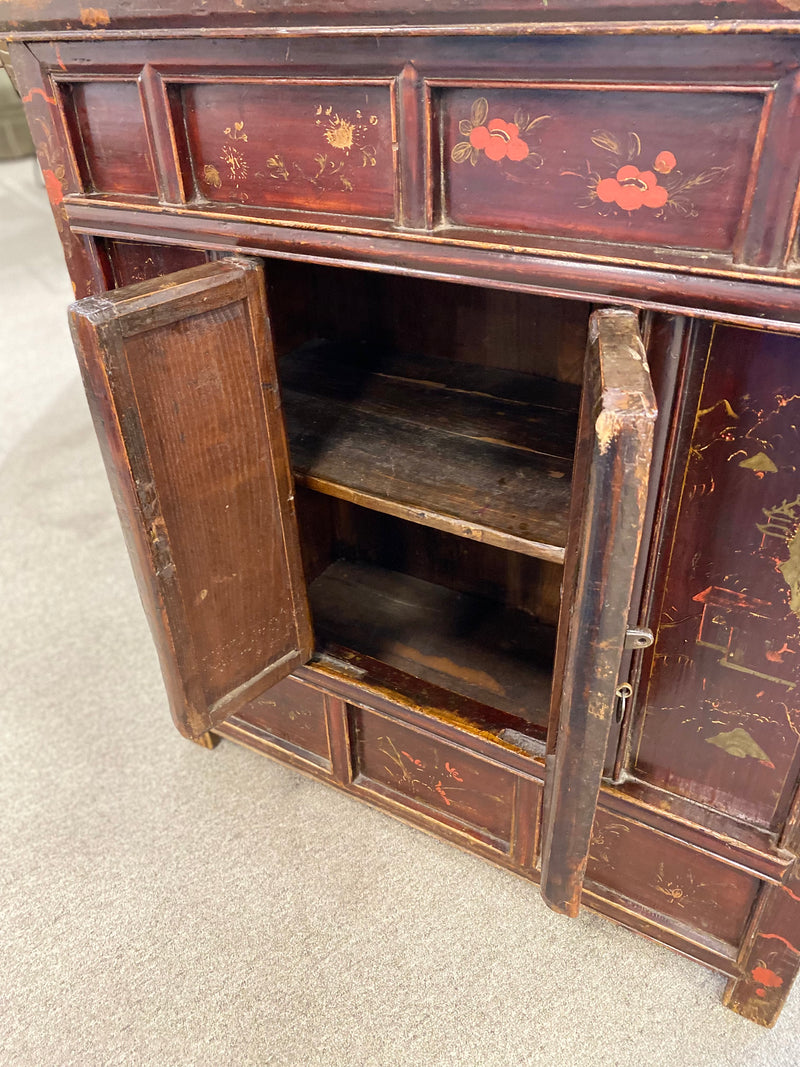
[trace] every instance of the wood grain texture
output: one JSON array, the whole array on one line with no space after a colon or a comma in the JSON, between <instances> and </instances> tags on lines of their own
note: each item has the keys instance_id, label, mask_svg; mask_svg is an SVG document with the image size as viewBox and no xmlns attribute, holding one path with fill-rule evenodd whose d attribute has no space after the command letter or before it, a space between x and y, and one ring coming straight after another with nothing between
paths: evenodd
<instances>
[{"instance_id":1,"label":"wood grain texture","mask_svg":"<svg viewBox=\"0 0 800 1067\"><path fill-rule=\"evenodd\" d=\"M716 38L676 32L666 39L624 35L500 38L490 33L471 41L445 37L382 40L380 48L357 37L321 41L310 34L291 40L289 62L280 40L240 41L223 56L208 41L98 41L88 53L74 46L36 49L59 77L140 77L162 197L166 203L178 203L179 186L208 212L289 222L293 214L334 230L381 218L387 233L398 227L448 227L450 240L468 237L487 243L637 263L685 265L701 275L719 265L734 272L749 263L784 275L797 222L794 78L799 64L796 43L781 35ZM474 167L460 149L481 128L496 145L509 131L471 124L472 109L481 99L488 103L487 123L543 122L513 135L513 147L531 141L526 158L490 158L486 146L474 147ZM174 152L181 156L180 176L174 169ZM405 219L398 191L412 212ZM334 96L317 100L317 88Z\"/></svg>"},{"instance_id":2,"label":"wood grain texture","mask_svg":"<svg viewBox=\"0 0 800 1067\"><path fill-rule=\"evenodd\" d=\"M593 826L586 878L590 882L634 899L646 908L672 916L677 921L737 948L741 942L760 884L757 879L699 853L688 855L682 843L630 821L599 809Z\"/></svg>"},{"instance_id":3,"label":"wood grain texture","mask_svg":"<svg viewBox=\"0 0 800 1067\"><path fill-rule=\"evenodd\" d=\"M553 909L573 916L579 909L581 886L589 852L591 831L616 701L615 695L630 609L630 601L645 512L656 408L636 316L629 312L605 311L593 315L574 475L575 492L573 498L550 723L543 838L542 894Z\"/></svg>"},{"instance_id":4,"label":"wood grain texture","mask_svg":"<svg viewBox=\"0 0 800 1067\"><path fill-rule=\"evenodd\" d=\"M98 252L106 268L107 288L117 288L156 278L203 264L207 261L206 254L200 250L138 242L98 240Z\"/></svg>"},{"instance_id":5,"label":"wood grain texture","mask_svg":"<svg viewBox=\"0 0 800 1067\"><path fill-rule=\"evenodd\" d=\"M151 240L161 243L198 244L219 252L249 252L270 257L299 258L315 263L406 273L533 294L697 316L707 315L724 322L800 333L800 290L793 278L779 280L732 269L729 262L703 257L703 263L671 255L669 270L648 262L647 252L638 263L614 262L614 250L572 246L566 253L537 241L538 247L526 248L500 234L487 241L477 241L472 230L439 230L434 239L411 233L404 237L375 233L331 233L307 225L275 224L274 220L204 218L202 214L159 212L158 216L127 206L66 200L65 213L73 232L118 238Z\"/></svg>"},{"instance_id":6,"label":"wood grain texture","mask_svg":"<svg viewBox=\"0 0 800 1067\"><path fill-rule=\"evenodd\" d=\"M71 233L64 201L65 195L80 190L80 180L67 136L64 118L64 101L52 79L29 50L22 45L11 43L9 50L25 111L36 149L37 159L69 272L75 296L79 298L103 291L106 287L91 238Z\"/></svg>"},{"instance_id":7,"label":"wood grain texture","mask_svg":"<svg viewBox=\"0 0 800 1067\"><path fill-rule=\"evenodd\" d=\"M555 628L558 618L563 566L448 533L415 522L400 519L298 486L296 503L307 580L312 581L331 563L339 559L369 563L439 585L456 592L484 598L508 609L524 611L540 622Z\"/></svg>"},{"instance_id":8,"label":"wood grain texture","mask_svg":"<svg viewBox=\"0 0 800 1067\"><path fill-rule=\"evenodd\" d=\"M71 309L71 323L95 417L105 422L108 468L160 656L176 725L190 737L202 733L310 657L311 639L293 508L291 480L277 401L274 365L267 330L261 274L256 263L227 260L116 291L105 298L78 303Z\"/></svg>"}]
</instances>

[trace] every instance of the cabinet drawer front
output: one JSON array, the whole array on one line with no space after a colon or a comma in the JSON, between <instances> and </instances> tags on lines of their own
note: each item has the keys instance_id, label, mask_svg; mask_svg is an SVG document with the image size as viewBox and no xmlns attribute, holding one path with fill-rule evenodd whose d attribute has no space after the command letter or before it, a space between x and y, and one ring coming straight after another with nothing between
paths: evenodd
<instances>
[{"instance_id":1,"label":"cabinet drawer front","mask_svg":"<svg viewBox=\"0 0 800 1067\"><path fill-rule=\"evenodd\" d=\"M639 89L522 87L514 89L440 89L437 108L442 132L443 208L446 221L453 225L619 243L731 253L744 215L766 95L762 91L652 88Z\"/></svg>"},{"instance_id":2,"label":"cabinet drawer front","mask_svg":"<svg viewBox=\"0 0 800 1067\"><path fill-rule=\"evenodd\" d=\"M194 186L201 201L394 219L395 209L392 96L387 83L350 85L293 81L289 84L262 80L236 83L210 82L171 87L172 100L184 117L188 151L183 178L187 194Z\"/></svg>"},{"instance_id":3,"label":"cabinet drawer front","mask_svg":"<svg viewBox=\"0 0 800 1067\"><path fill-rule=\"evenodd\" d=\"M331 760L326 715L325 697L320 691L290 676L272 687L268 691L252 701L237 713L237 718L266 732L279 742L285 742L288 749L322 767L330 770Z\"/></svg>"},{"instance_id":4,"label":"cabinet drawer front","mask_svg":"<svg viewBox=\"0 0 800 1067\"><path fill-rule=\"evenodd\" d=\"M510 851L516 778L513 773L434 736L370 711L349 705L349 713L355 784L399 801L407 800L412 808L456 828L505 853Z\"/></svg>"},{"instance_id":5,"label":"cabinet drawer front","mask_svg":"<svg viewBox=\"0 0 800 1067\"><path fill-rule=\"evenodd\" d=\"M595 821L586 875L587 884L596 892L603 887L630 899L645 908L666 915L672 922L704 932L730 945L739 945L760 884L757 879L696 851L687 845L615 814L599 810Z\"/></svg>"}]
</instances>

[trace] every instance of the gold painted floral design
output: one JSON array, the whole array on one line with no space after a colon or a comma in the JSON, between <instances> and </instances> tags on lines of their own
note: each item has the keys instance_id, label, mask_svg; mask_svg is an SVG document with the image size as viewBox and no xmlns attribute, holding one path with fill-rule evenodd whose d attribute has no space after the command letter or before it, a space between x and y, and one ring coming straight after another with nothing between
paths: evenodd
<instances>
[{"instance_id":1,"label":"gold painted floral design","mask_svg":"<svg viewBox=\"0 0 800 1067\"><path fill-rule=\"evenodd\" d=\"M517 110L512 121L499 117L489 118L489 104L486 98L481 97L474 102L469 119L461 119L458 131L468 139L458 142L451 151L451 158L456 163L470 162L475 167L483 153L487 159L498 163L505 160L515 163L525 162L536 168L543 166L544 158L533 146L539 144L537 128L552 116L544 115L533 118L523 110Z\"/></svg>"},{"instance_id":2,"label":"gold painted floral design","mask_svg":"<svg viewBox=\"0 0 800 1067\"><path fill-rule=\"evenodd\" d=\"M376 166L376 149L370 141L371 129L380 123L376 114L365 115L359 108L349 115L339 115L332 107L319 104L315 109L315 124L319 128L325 147L313 156L313 168L281 151L275 151L264 160L263 170L251 165L252 150L242 119L223 130L225 139L220 158L225 165L223 170L211 163L203 164L202 183L211 189L221 189L224 183L231 183L241 199L248 199L247 192L239 188L250 176L288 183L294 180L301 180L319 189L352 192L355 187L355 177L359 169Z\"/></svg>"},{"instance_id":3,"label":"gold painted floral design","mask_svg":"<svg viewBox=\"0 0 800 1067\"><path fill-rule=\"evenodd\" d=\"M731 168L715 166L694 175L687 175L679 168L677 156L667 148L662 148L651 158L644 156L641 138L632 130L623 139L606 130L595 130L591 136L591 143L604 154L591 161L587 159L584 171L561 171L562 176L579 178L585 185L587 196L577 203L581 208L594 207L602 214L633 213L647 208L661 218L674 214L684 217L695 217L700 213L691 196L691 190L713 183Z\"/></svg>"},{"instance_id":4,"label":"gold painted floral design","mask_svg":"<svg viewBox=\"0 0 800 1067\"><path fill-rule=\"evenodd\" d=\"M665 897L667 902L682 910L685 906L685 901L693 896L697 891L706 888L707 882L696 883L691 870L682 873L680 879L666 876L664 862L658 864L657 876L654 888Z\"/></svg>"},{"instance_id":5,"label":"gold painted floral design","mask_svg":"<svg viewBox=\"0 0 800 1067\"><path fill-rule=\"evenodd\" d=\"M206 164L203 169L203 181L208 185L214 188L220 188L222 183L219 171L217 167L210 164Z\"/></svg>"},{"instance_id":6,"label":"gold painted floral design","mask_svg":"<svg viewBox=\"0 0 800 1067\"><path fill-rule=\"evenodd\" d=\"M221 159L228 167L230 181L238 188L239 184L247 178L249 164L240 146L234 142L247 142L248 138L243 129L244 125L243 121L237 121L230 127L225 128L224 134L227 139L222 149Z\"/></svg>"},{"instance_id":7,"label":"gold painted floral design","mask_svg":"<svg viewBox=\"0 0 800 1067\"><path fill-rule=\"evenodd\" d=\"M378 116L373 114L365 117L361 109L356 109L354 113L348 116L342 116L335 112L332 106L318 105L316 109L316 125L320 127L324 138L330 148L349 157L352 153L354 157L360 158L361 166L376 166L375 148L369 142L370 128L378 125Z\"/></svg>"}]
</instances>

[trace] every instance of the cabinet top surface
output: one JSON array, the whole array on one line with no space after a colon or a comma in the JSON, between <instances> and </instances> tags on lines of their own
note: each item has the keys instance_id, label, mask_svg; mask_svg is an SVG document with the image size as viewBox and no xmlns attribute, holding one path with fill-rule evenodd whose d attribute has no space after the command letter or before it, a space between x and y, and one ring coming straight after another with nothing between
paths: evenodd
<instances>
[{"instance_id":1,"label":"cabinet top surface","mask_svg":"<svg viewBox=\"0 0 800 1067\"><path fill-rule=\"evenodd\" d=\"M797 19L797 0L579 0L376 0L226 0L112 0L103 7L83 6L79 0L0 0L0 32L15 34L65 32L99 35L128 30L211 30L223 28L283 31L316 26L337 30L380 32L515 32L516 28L545 32L567 25L597 31L619 24L650 30L680 26L684 31L705 33L737 28L742 22L785 30L787 23Z\"/></svg>"}]
</instances>

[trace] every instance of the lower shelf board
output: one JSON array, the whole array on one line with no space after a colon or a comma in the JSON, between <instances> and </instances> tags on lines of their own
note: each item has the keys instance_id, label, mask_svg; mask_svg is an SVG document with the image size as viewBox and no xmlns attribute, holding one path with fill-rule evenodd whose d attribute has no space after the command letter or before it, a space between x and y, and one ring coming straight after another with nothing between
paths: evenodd
<instances>
[{"instance_id":1,"label":"lower shelf board","mask_svg":"<svg viewBox=\"0 0 800 1067\"><path fill-rule=\"evenodd\" d=\"M369 564L341 561L331 564L309 587L317 644L324 652L326 643L350 648L428 683L514 716L525 724L546 729L551 691L555 629L539 624L525 612L507 609L483 598L457 593L432 583Z\"/></svg>"}]
</instances>

